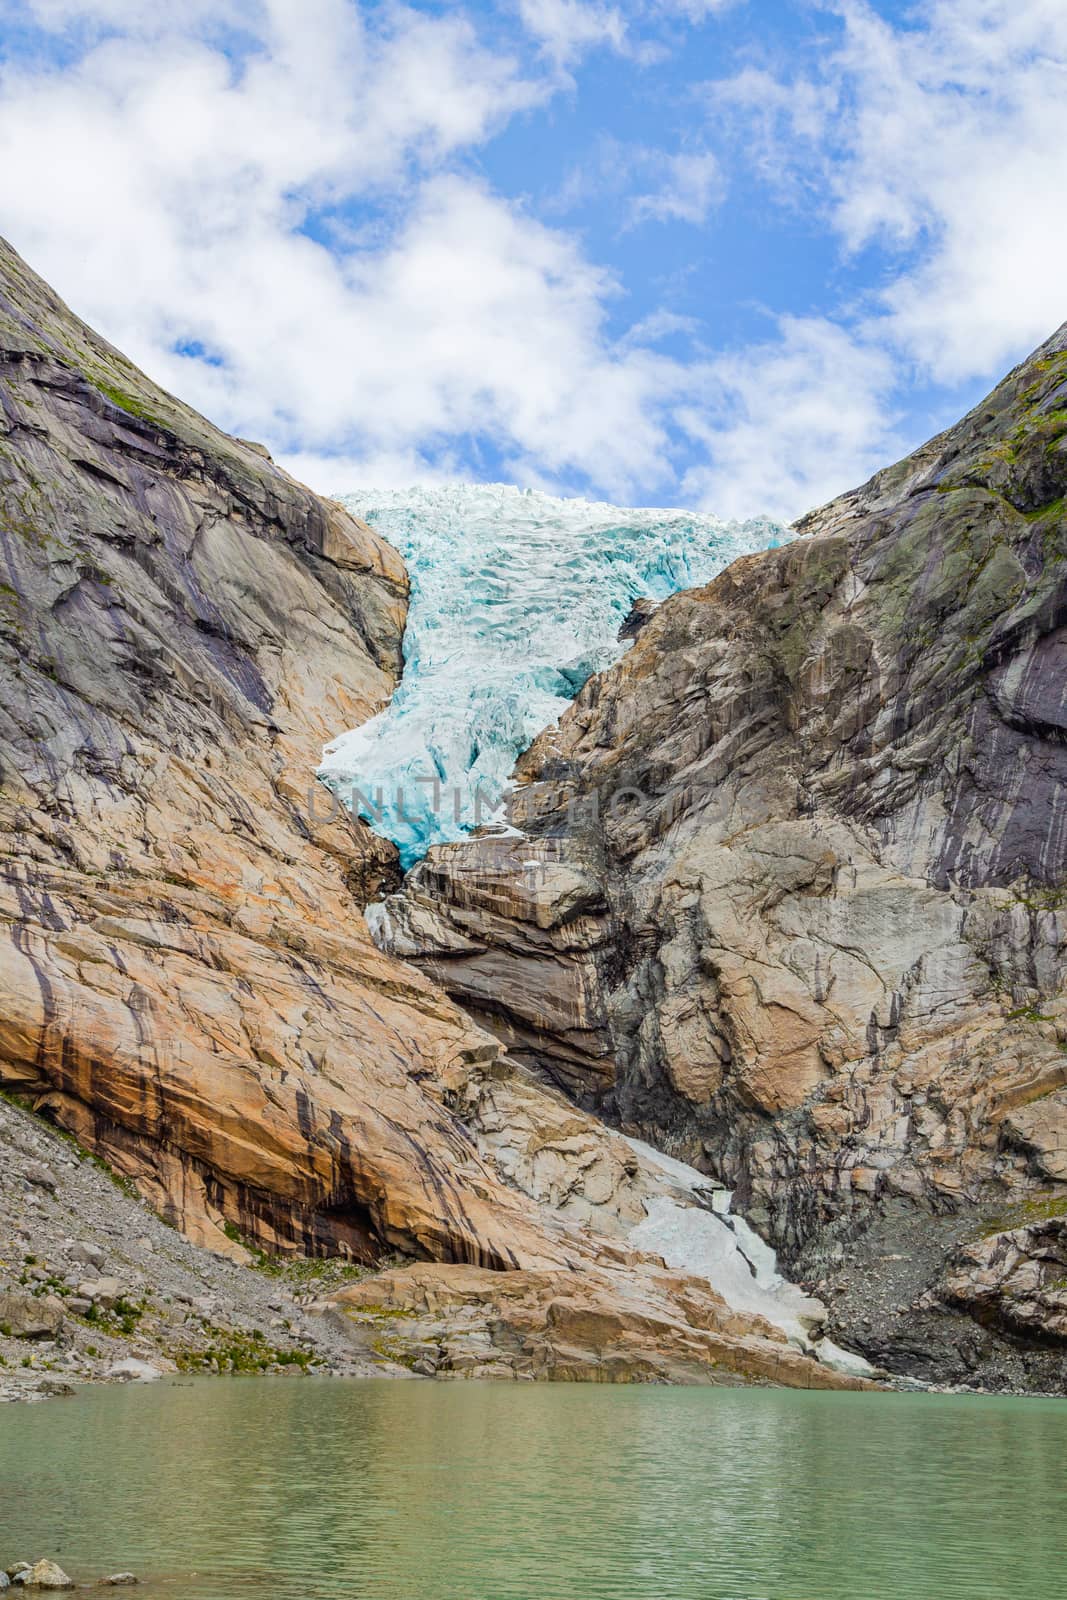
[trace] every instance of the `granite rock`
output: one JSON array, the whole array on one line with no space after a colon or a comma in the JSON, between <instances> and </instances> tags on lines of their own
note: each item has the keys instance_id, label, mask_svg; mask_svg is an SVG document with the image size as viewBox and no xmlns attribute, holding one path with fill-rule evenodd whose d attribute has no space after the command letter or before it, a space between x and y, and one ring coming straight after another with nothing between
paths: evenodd
<instances>
[{"instance_id":1,"label":"granite rock","mask_svg":"<svg viewBox=\"0 0 1067 1600\"><path fill-rule=\"evenodd\" d=\"M533 1073L557 1082L576 1102L713 1174L799 1277L828 1285L835 1334L902 1372L951 1380L1060 1387L1041 1346L1041 1310L1026 1318L1032 1345L996 1339L973 1361L953 1360L977 1301L959 1292L959 1251L1009 1207L1062 1198L1067 1166L1067 325L955 428L801 523L792 543L736 562L707 587L673 596L655 610L623 660L587 684L568 713L520 758L512 816L524 839L479 837L435 849L375 914L376 937L445 987Z\"/></svg>"}]
</instances>

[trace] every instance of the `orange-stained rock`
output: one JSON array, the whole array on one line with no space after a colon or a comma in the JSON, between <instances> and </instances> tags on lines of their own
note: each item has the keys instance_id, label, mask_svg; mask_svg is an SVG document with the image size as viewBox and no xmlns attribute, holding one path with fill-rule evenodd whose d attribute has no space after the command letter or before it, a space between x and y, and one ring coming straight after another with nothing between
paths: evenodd
<instances>
[{"instance_id":1,"label":"orange-stained rock","mask_svg":"<svg viewBox=\"0 0 1067 1600\"><path fill-rule=\"evenodd\" d=\"M466 1266L416 1265L340 1289L318 1309L336 1308L347 1318L353 1343L385 1360L451 1378L542 1378L558 1381L693 1383L771 1383L800 1388L864 1389L878 1387L872 1381L836 1373L790 1346L781 1333L760 1318L732 1311L704 1280L671 1274L639 1257L613 1262L603 1261L583 1272L531 1271L496 1273Z\"/></svg>"},{"instance_id":2,"label":"orange-stained rock","mask_svg":"<svg viewBox=\"0 0 1067 1600\"><path fill-rule=\"evenodd\" d=\"M1061 1314L1049 1310L1047 1350L1019 1342L1005 1292L979 1297L960 1290L961 1251L1010 1207L1067 1195L1067 497L1067 324L952 430L798 525L801 538L735 562L706 587L664 600L615 667L590 679L566 714L520 757L511 817L525 839L480 837L436 848L373 918L377 937L440 982L532 1068L640 1137L683 1156L734 1189L743 1213L830 1305L832 1324L878 1363L941 1382L1064 1389Z\"/></svg>"},{"instance_id":3,"label":"orange-stained rock","mask_svg":"<svg viewBox=\"0 0 1067 1600\"><path fill-rule=\"evenodd\" d=\"M497 1047L428 981L375 949L358 908L395 871L394 851L337 811L311 778L326 740L381 709L397 680L408 581L399 556L362 523L295 483L259 450L229 438L159 390L77 320L6 246L0 249L0 498L4 532L0 597L0 765L0 1075L140 1184L164 1213L198 1240L231 1251L223 1225L270 1249L371 1253L384 1243L447 1260L537 1265L570 1259L563 1230L501 1184L445 1101Z\"/></svg>"}]
</instances>

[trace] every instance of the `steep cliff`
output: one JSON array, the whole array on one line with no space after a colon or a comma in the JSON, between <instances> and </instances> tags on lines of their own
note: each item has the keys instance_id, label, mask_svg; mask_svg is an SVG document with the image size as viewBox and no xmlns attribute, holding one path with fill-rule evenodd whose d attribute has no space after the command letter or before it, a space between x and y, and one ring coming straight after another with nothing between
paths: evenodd
<instances>
[{"instance_id":1,"label":"steep cliff","mask_svg":"<svg viewBox=\"0 0 1067 1600\"><path fill-rule=\"evenodd\" d=\"M375 916L382 945L408 955L510 1044L517 1057L628 1128L700 1165L736 1189L747 1214L830 1299L838 1330L878 1360L925 1377L1062 1387L1067 1213L1067 432L1067 328L1063 329L953 430L802 523L792 544L738 561L709 586L665 601L618 666L588 683L571 710L520 759L515 818L527 841L477 839L436 849Z\"/></svg>"},{"instance_id":2,"label":"steep cliff","mask_svg":"<svg viewBox=\"0 0 1067 1600\"><path fill-rule=\"evenodd\" d=\"M367 528L290 480L260 449L228 438L159 390L73 318L6 247L0 257L0 440L4 557L0 737L4 939L0 952L0 1046L5 1081L33 1092L55 1117L153 1192L165 1214L202 1239L225 1218L262 1245L366 1249L374 1236L478 1259L507 1251L508 1224L490 1225L452 1174L470 1155L469 1145L418 1079L434 1082L486 1046L442 996L379 955L366 936L349 890L380 881L389 854L361 828L315 823L308 778L331 731L380 710L396 681L407 581L400 559ZM411 1138L421 1136L426 1171L410 1158Z\"/></svg>"},{"instance_id":3,"label":"steep cliff","mask_svg":"<svg viewBox=\"0 0 1067 1600\"><path fill-rule=\"evenodd\" d=\"M407 587L401 559L363 523L293 482L259 446L229 438L165 394L74 317L5 244L0 248L0 683L0 1080L121 1171L191 1238L243 1259L242 1238L271 1252L342 1253L373 1262L387 1246L436 1263L444 1317L469 1321L473 1268L485 1335L439 1357L441 1370L497 1370L510 1338L510 1368L547 1376L564 1361L571 1376L775 1378L798 1385L848 1383L801 1352L761 1316L732 1310L707 1284L626 1246L625 1233L669 1183L620 1138L521 1077L496 1044L420 973L375 948L361 905L394 879L396 851L308 794L324 742L381 710L397 680ZM412 1267L389 1281L392 1298L425 1291ZM580 1326L565 1310L587 1293L598 1313ZM387 1368L398 1341L376 1339L366 1353Z\"/></svg>"}]
</instances>

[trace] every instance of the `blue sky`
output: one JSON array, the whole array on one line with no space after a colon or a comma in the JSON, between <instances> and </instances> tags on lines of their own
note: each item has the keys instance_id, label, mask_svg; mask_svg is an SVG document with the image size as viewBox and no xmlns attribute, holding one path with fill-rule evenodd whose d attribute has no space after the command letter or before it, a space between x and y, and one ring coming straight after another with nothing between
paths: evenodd
<instances>
[{"instance_id":1,"label":"blue sky","mask_svg":"<svg viewBox=\"0 0 1067 1600\"><path fill-rule=\"evenodd\" d=\"M325 491L456 477L501 480L631 503L689 505L726 515L799 515L947 425L1067 315L1067 9L1060 0L832 0L459 0L402 5L380 0L0 0L0 229L77 309L158 378L231 430L261 438L298 474Z\"/></svg>"}]
</instances>

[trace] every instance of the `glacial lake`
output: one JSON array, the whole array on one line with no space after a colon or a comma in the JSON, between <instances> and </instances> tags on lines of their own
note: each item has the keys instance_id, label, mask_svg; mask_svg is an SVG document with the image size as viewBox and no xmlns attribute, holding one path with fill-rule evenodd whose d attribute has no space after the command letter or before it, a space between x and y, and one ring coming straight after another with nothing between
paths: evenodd
<instances>
[{"instance_id":1,"label":"glacial lake","mask_svg":"<svg viewBox=\"0 0 1067 1600\"><path fill-rule=\"evenodd\" d=\"M0 1564L48 1555L81 1582L126 1568L141 1576L141 1600L234 1600L244 1596L345 1600L1025 1600L1067 1598L1067 1401L752 1390L236 1378L85 1391L75 1399L0 1408Z\"/></svg>"}]
</instances>

